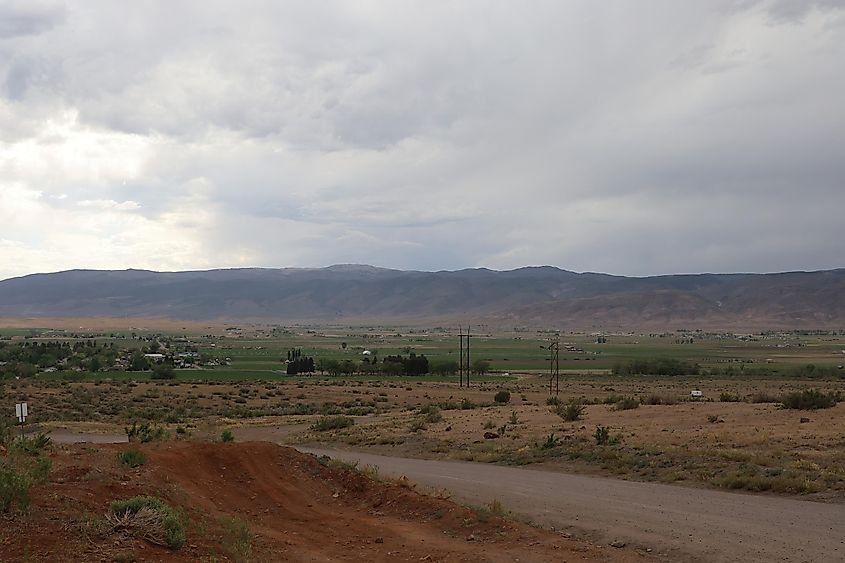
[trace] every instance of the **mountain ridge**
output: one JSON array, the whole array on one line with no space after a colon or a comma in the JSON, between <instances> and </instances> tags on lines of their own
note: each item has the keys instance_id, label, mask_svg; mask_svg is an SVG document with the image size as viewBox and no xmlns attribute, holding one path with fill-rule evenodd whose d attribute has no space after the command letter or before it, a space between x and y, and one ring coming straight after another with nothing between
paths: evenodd
<instances>
[{"instance_id":1,"label":"mountain ridge","mask_svg":"<svg viewBox=\"0 0 845 563\"><path fill-rule=\"evenodd\" d=\"M633 277L591 272L575 272L551 266L531 266L501 271L479 268L436 271L400 270L357 264L340 264L322 268L236 268L163 272L137 269L117 270L76 269L60 272L31 274L0 281L0 317L158 317L189 320L246 320L288 322L441 322L464 319L503 324L559 328L662 328L685 327L716 328L841 328L845 323L845 269L767 273L685 274Z\"/></svg>"}]
</instances>

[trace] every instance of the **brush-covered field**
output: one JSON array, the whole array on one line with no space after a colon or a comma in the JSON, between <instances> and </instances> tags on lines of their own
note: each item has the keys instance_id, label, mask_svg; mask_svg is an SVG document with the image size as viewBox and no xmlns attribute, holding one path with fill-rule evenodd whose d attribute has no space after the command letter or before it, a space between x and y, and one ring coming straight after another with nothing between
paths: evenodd
<instances>
[{"instance_id":1,"label":"brush-covered field","mask_svg":"<svg viewBox=\"0 0 845 563\"><path fill-rule=\"evenodd\" d=\"M84 343L60 366L15 376L6 358L0 400L12 415L15 401L28 401L31 427L68 433L91 432L120 436L133 426L149 425L151 439L218 439L222 430L230 430L237 440L264 439L285 443L338 445L403 456L458 459L510 464L542 464L549 468L700 486L805 495L815 498L845 498L845 406L837 401L845 390L845 334L788 332L743 334L684 331L645 334L593 332L488 331L474 326L470 359L484 361L466 388L448 368L434 374L409 375L372 368L389 357L425 356L432 367L457 362L460 354L456 330L442 328L364 327L194 326L170 327L97 327L96 331L69 327L0 329L0 353L50 342ZM196 363L188 367L156 372L155 359L148 370L115 369L115 364L137 352L179 358L190 352ZM353 372L286 375L290 357L314 358L316 366L347 362ZM560 393L549 393L549 342L560 338ZM84 368L94 355L100 358L97 372Z\"/></svg>"}]
</instances>

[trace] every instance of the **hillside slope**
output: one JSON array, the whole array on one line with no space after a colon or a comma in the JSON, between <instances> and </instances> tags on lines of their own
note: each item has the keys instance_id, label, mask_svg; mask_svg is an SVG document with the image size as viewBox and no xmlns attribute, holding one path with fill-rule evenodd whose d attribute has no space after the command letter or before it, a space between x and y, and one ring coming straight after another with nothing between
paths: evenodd
<instances>
[{"instance_id":1,"label":"hillside slope","mask_svg":"<svg viewBox=\"0 0 845 563\"><path fill-rule=\"evenodd\" d=\"M80 270L27 276L0 281L0 317L154 317L191 320L243 320L333 322L393 321L398 322L451 322L462 319L497 323L567 328L604 327L684 327L837 328L845 325L845 270L767 274L721 274L681 275L634 278L593 273L576 273L551 267L536 267L505 271L479 269L433 272L388 270L369 266L342 265L319 269L237 269L163 273L139 270L109 271Z\"/></svg>"}]
</instances>

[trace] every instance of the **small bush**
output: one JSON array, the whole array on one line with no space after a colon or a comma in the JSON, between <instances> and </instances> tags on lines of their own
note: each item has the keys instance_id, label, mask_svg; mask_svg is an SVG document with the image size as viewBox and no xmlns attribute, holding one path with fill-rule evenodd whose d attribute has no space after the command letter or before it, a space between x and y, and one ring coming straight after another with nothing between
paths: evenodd
<instances>
[{"instance_id":1,"label":"small bush","mask_svg":"<svg viewBox=\"0 0 845 563\"><path fill-rule=\"evenodd\" d=\"M324 416L319 419L313 424L311 428L316 431L324 431L347 428L354 425L354 419L344 416Z\"/></svg>"},{"instance_id":2,"label":"small bush","mask_svg":"<svg viewBox=\"0 0 845 563\"><path fill-rule=\"evenodd\" d=\"M749 398L749 403L776 403L780 402L779 398L775 396L765 392L759 392L752 394Z\"/></svg>"},{"instance_id":3,"label":"small bush","mask_svg":"<svg viewBox=\"0 0 845 563\"><path fill-rule=\"evenodd\" d=\"M722 402L740 402L740 398L739 395L726 392L720 393L719 400Z\"/></svg>"},{"instance_id":4,"label":"small bush","mask_svg":"<svg viewBox=\"0 0 845 563\"><path fill-rule=\"evenodd\" d=\"M12 441L10 448L13 451L27 454L33 456L37 456L45 449L51 445L51 438L45 433L40 433L32 437L21 436L21 437Z\"/></svg>"},{"instance_id":5,"label":"small bush","mask_svg":"<svg viewBox=\"0 0 845 563\"><path fill-rule=\"evenodd\" d=\"M673 397L662 395L651 394L642 400L643 404L648 405L673 405L677 403L677 400Z\"/></svg>"},{"instance_id":6,"label":"small bush","mask_svg":"<svg viewBox=\"0 0 845 563\"><path fill-rule=\"evenodd\" d=\"M640 402L636 398L632 397L624 397L616 403L614 408L618 411L625 410L629 410L639 408Z\"/></svg>"},{"instance_id":7,"label":"small bush","mask_svg":"<svg viewBox=\"0 0 845 563\"><path fill-rule=\"evenodd\" d=\"M223 543L230 555L234 561L251 561L253 536L248 524L244 521L236 517L226 517L221 520L225 533Z\"/></svg>"},{"instance_id":8,"label":"small bush","mask_svg":"<svg viewBox=\"0 0 845 563\"><path fill-rule=\"evenodd\" d=\"M221 441L225 443L227 443L234 442L235 438L233 433L231 430L227 429L228 430L224 430L221 434Z\"/></svg>"},{"instance_id":9,"label":"small bush","mask_svg":"<svg viewBox=\"0 0 845 563\"><path fill-rule=\"evenodd\" d=\"M114 530L121 529L130 531L147 540L160 545L164 545L175 550L180 548L184 545L186 538L184 527L172 508L156 497L138 496L125 500L112 502L110 508L110 515L109 520Z\"/></svg>"},{"instance_id":10,"label":"small bush","mask_svg":"<svg viewBox=\"0 0 845 563\"><path fill-rule=\"evenodd\" d=\"M486 430L492 429L495 428L495 424L492 420L488 420L483 424L483 428Z\"/></svg>"},{"instance_id":11,"label":"small bush","mask_svg":"<svg viewBox=\"0 0 845 563\"><path fill-rule=\"evenodd\" d=\"M442 421L443 417L438 407L434 405L428 405L421 408L419 413L424 415L424 423L434 423Z\"/></svg>"},{"instance_id":12,"label":"small bush","mask_svg":"<svg viewBox=\"0 0 845 563\"><path fill-rule=\"evenodd\" d=\"M420 419L413 421L409 428L409 431L415 433L426 429L426 425L424 420Z\"/></svg>"},{"instance_id":13,"label":"small bush","mask_svg":"<svg viewBox=\"0 0 845 563\"><path fill-rule=\"evenodd\" d=\"M500 404L505 404L509 402L511 397L510 392L504 390L497 392L494 396L494 402Z\"/></svg>"},{"instance_id":14,"label":"small bush","mask_svg":"<svg viewBox=\"0 0 845 563\"><path fill-rule=\"evenodd\" d=\"M824 393L815 389L810 389L799 392L791 393L783 397L781 401L783 408L789 409L812 410L830 408L836 405L841 398L840 394L835 392Z\"/></svg>"},{"instance_id":15,"label":"small bush","mask_svg":"<svg viewBox=\"0 0 845 563\"><path fill-rule=\"evenodd\" d=\"M550 406L557 406L561 404L560 398L556 397L550 397L546 400L546 404Z\"/></svg>"},{"instance_id":16,"label":"small bush","mask_svg":"<svg viewBox=\"0 0 845 563\"><path fill-rule=\"evenodd\" d=\"M166 364L162 364L155 367L150 377L155 380L167 380L174 379L176 375L175 371L172 366Z\"/></svg>"},{"instance_id":17,"label":"small bush","mask_svg":"<svg viewBox=\"0 0 845 563\"><path fill-rule=\"evenodd\" d=\"M134 421L132 427L125 427L125 431L130 442L136 442L146 443L166 440L169 436L167 431L164 428L156 426L150 426L147 422L139 426Z\"/></svg>"},{"instance_id":18,"label":"small bush","mask_svg":"<svg viewBox=\"0 0 845 563\"><path fill-rule=\"evenodd\" d=\"M129 449L119 453L118 458L121 464L129 467L134 468L144 465L147 461L146 457L143 453L136 449Z\"/></svg>"},{"instance_id":19,"label":"small bush","mask_svg":"<svg viewBox=\"0 0 845 563\"><path fill-rule=\"evenodd\" d=\"M22 456L12 453L4 458L0 456L0 512L7 513L15 509L23 511L28 508L30 500L29 491L32 486L46 482L52 467L52 461L45 457L39 457L34 460L28 456Z\"/></svg>"},{"instance_id":20,"label":"small bush","mask_svg":"<svg viewBox=\"0 0 845 563\"><path fill-rule=\"evenodd\" d=\"M577 401L571 401L566 404L559 404L552 410L565 421L576 421L580 419L585 409L584 405Z\"/></svg>"},{"instance_id":21,"label":"small bush","mask_svg":"<svg viewBox=\"0 0 845 563\"><path fill-rule=\"evenodd\" d=\"M493 499L487 506L487 508L491 514L501 517L507 514L501 502L497 499Z\"/></svg>"},{"instance_id":22,"label":"small bush","mask_svg":"<svg viewBox=\"0 0 845 563\"><path fill-rule=\"evenodd\" d=\"M546 438L545 441L537 445L539 450L547 450L552 449L559 446L561 442L559 438L555 437L554 433L550 433Z\"/></svg>"},{"instance_id":23,"label":"small bush","mask_svg":"<svg viewBox=\"0 0 845 563\"><path fill-rule=\"evenodd\" d=\"M15 506L20 510L25 510L29 505L30 498L29 491L31 484L28 475L4 460L0 459L0 512L6 513L11 511Z\"/></svg>"},{"instance_id":24,"label":"small bush","mask_svg":"<svg viewBox=\"0 0 845 563\"><path fill-rule=\"evenodd\" d=\"M596 430L593 436L596 440L596 445L603 446L619 444L619 437L610 437L610 429L606 426L596 426Z\"/></svg>"},{"instance_id":25,"label":"small bush","mask_svg":"<svg viewBox=\"0 0 845 563\"><path fill-rule=\"evenodd\" d=\"M603 426L597 426L594 435L597 445L605 445L609 443L610 439L610 432L608 428Z\"/></svg>"}]
</instances>

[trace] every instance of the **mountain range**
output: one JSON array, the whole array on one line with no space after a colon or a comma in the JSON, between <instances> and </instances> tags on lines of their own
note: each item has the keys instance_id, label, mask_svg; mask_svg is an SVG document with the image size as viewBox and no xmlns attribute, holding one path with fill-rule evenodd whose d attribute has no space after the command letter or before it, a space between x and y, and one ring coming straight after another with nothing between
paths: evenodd
<instances>
[{"instance_id":1,"label":"mountain range","mask_svg":"<svg viewBox=\"0 0 845 563\"><path fill-rule=\"evenodd\" d=\"M192 320L246 320L275 322L352 323L396 322L412 324L454 322L484 322L504 326L526 326L552 328L751 328L842 328L845 323L845 269L767 274L709 274L627 277L596 273L578 273L547 266L501 271L478 269L433 272L393 270L362 265L338 265L325 268L231 269L180 272L76 270L19 277L0 281L0 317L135 317Z\"/></svg>"}]
</instances>

